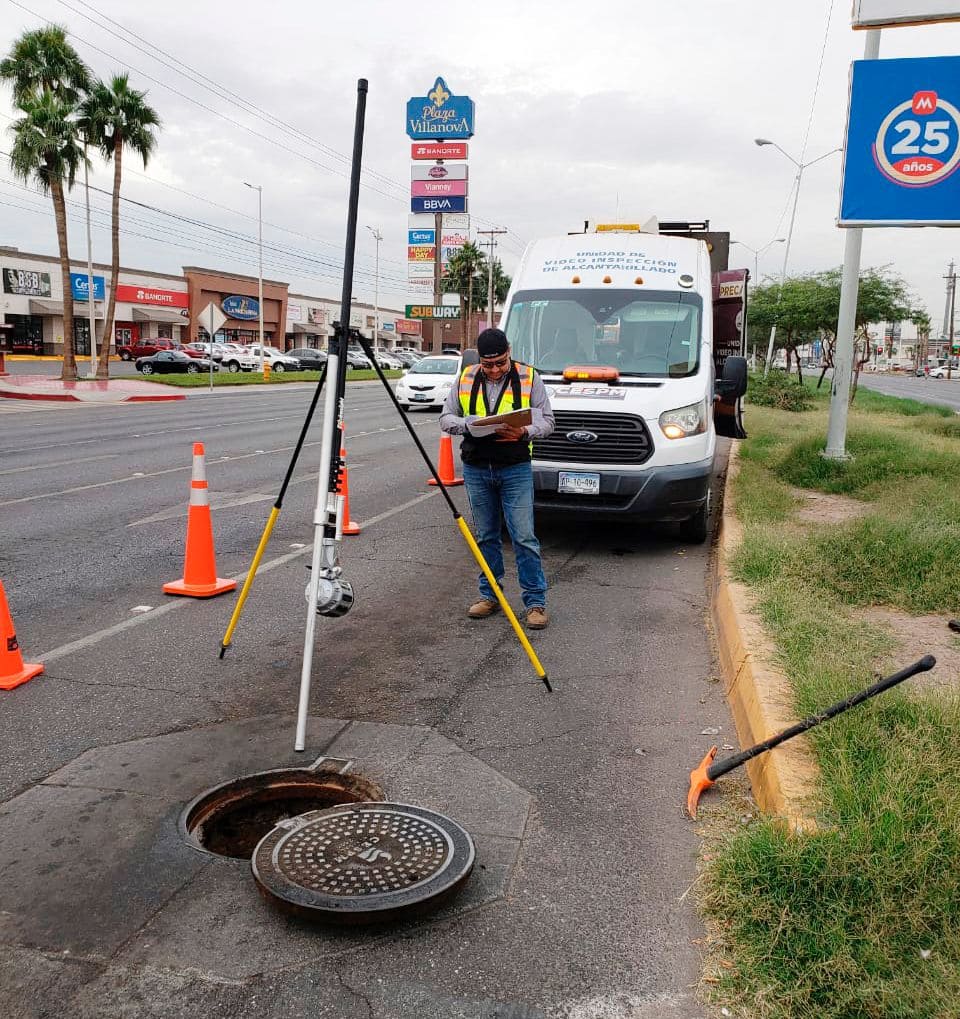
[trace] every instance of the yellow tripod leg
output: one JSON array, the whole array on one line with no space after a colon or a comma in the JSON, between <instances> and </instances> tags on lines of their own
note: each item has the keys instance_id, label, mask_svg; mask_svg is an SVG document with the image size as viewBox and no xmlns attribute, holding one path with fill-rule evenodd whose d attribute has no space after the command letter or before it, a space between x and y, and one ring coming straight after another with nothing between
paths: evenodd
<instances>
[{"instance_id":1,"label":"yellow tripod leg","mask_svg":"<svg viewBox=\"0 0 960 1019\"><path fill-rule=\"evenodd\" d=\"M279 515L279 507L273 506L256 551L221 645L219 656L222 659L230 643L252 583L269 540L272 530Z\"/></svg>"},{"instance_id":2,"label":"yellow tripod leg","mask_svg":"<svg viewBox=\"0 0 960 1019\"><path fill-rule=\"evenodd\" d=\"M553 692L548 677L514 613L492 573L464 518L458 515L455 520L467 544L494 592L500 605L508 619L538 676L544 683L548 691Z\"/></svg>"}]
</instances>

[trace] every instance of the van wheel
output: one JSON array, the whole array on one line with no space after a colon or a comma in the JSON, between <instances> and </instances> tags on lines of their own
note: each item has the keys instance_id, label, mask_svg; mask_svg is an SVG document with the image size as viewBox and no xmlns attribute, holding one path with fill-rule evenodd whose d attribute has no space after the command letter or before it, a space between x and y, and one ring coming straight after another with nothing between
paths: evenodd
<instances>
[{"instance_id":1,"label":"van wheel","mask_svg":"<svg viewBox=\"0 0 960 1019\"><path fill-rule=\"evenodd\" d=\"M230 373L236 373L240 371L240 367L239 363L235 361L228 362L227 368Z\"/></svg>"},{"instance_id":2,"label":"van wheel","mask_svg":"<svg viewBox=\"0 0 960 1019\"><path fill-rule=\"evenodd\" d=\"M679 529L681 538L689 544L701 544L705 542L709 533L709 520L712 501L712 493L709 489L707 497L699 511L692 517L682 523Z\"/></svg>"}]
</instances>

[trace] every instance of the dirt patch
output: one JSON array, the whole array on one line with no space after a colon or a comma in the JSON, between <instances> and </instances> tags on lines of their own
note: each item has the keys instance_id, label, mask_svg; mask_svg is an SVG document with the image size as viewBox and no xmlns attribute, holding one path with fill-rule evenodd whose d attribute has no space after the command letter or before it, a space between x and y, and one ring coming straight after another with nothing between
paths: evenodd
<instances>
[{"instance_id":1,"label":"dirt patch","mask_svg":"<svg viewBox=\"0 0 960 1019\"><path fill-rule=\"evenodd\" d=\"M818 492L797 488L791 488L791 494L802 503L794 518L801 523L837 524L858 518L866 514L871 508L869 504L844 496Z\"/></svg>"},{"instance_id":2,"label":"dirt patch","mask_svg":"<svg viewBox=\"0 0 960 1019\"><path fill-rule=\"evenodd\" d=\"M901 668L929 653L934 655L937 660L937 666L930 672L919 675L907 681L904 686L915 691L934 692L960 692L960 637L948 628L948 615L910 615L904 612L884 607L871 607L862 613L867 621L884 625L893 631L899 646L896 668Z\"/></svg>"}]
</instances>

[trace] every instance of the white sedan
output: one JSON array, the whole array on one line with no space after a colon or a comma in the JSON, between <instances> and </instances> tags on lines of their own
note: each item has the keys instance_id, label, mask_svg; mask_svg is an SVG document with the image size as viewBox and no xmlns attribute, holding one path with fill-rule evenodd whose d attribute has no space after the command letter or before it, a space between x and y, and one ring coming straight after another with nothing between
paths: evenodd
<instances>
[{"instance_id":1,"label":"white sedan","mask_svg":"<svg viewBox=\"0 0 960 1019\"><path fill-rule=\"evenodd\" d=\"M427 356L403 374L397 385L396 394L398 401L405 411L417 406L440 408L443 405L452 386L456 385L460 372L462 358L451 356Z\"/></svg>"}]
</instances>

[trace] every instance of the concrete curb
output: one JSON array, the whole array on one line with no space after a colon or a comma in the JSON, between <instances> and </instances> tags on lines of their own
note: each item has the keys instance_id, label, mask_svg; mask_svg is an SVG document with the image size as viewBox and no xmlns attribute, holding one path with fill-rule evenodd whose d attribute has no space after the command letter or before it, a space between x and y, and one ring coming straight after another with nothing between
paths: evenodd
<instances>
[{"instance_id":1,"label":"concrete curb","mask_svg":"<svg viewBox=\"0 0 960 1019\"><path fill-rule=\"evenodd\" d=\"M752 745L798 722L791 684L787 677L774 666L775 650L752 608L752 598L748 588L732 579L729 564L744 535L740 523L735 517L731 485L739 471L738 446L731 449L711 596L711 614L717 642L725 695L732 712L742 748ZM780 747L754 758L746 767L754 796L762 812L783 817L795 831L814 830L819 770L806 736L798 736Z\"/></svg>"}]
</instances>

